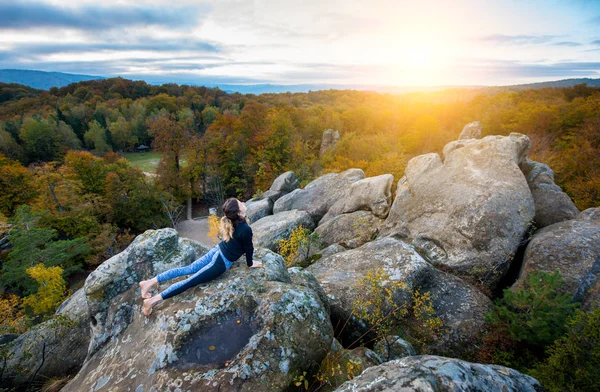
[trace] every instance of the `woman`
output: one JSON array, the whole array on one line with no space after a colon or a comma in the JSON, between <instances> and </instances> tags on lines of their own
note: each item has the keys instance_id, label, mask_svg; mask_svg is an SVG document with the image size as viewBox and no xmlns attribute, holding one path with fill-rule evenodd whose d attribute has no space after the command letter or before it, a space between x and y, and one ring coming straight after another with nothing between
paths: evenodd
<instances>
[{"instance_id":1,"label":"woman","mask_svg":"<svg viewBox=\"0 0 600 392\"><path fill-rule=\"evenodd\" d=\"M255 268L263 265L259 262L253 262L252 231L245 218L245 214L247 209L245 203L241 202L234 198L229 198L223 205L224 216L221 220L219 230L223 240L207 253L188 266L172 269L164 272L151 279L140 282L141 295L144 299L143 304L143 314L149 316L152 312L152 308L162 300L169 298L201 283L205 283L223 274L245 252L248 267ZM153 296L149 294L150 289L159 283L181 276L192 275L184 280L175 283L158 295Z\"/></svg>"}]
</instances>

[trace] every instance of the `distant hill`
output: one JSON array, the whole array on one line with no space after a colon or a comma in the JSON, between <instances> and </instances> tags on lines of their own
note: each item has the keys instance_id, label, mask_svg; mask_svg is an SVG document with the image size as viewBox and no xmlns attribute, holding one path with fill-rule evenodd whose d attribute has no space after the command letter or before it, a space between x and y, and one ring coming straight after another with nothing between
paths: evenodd
<instances>
[{"instance_id":1,"label":"distant hill","mask_svg":"<svg viewBox=\"0 0 600 392\"><path fill-rule=\"evenodd\" d=\"M566 79L555 81L542 82L516 85L504 86L506 88L514 91L530 89L555 88L563 88L572 87L579 84L586 84L590 87L600 87L600 78L596 79L588 78L579 78L577 79Z\"/></svg>"},{"instance_id":2,"label":"distant hill","mask_svg":"<svg viewBox=\"0 0 600 392\"><path fill-rule=\"evenodd\" d=\"M281 93L289 92L293 93L334 89L339 90L350 90L373 91L381 93L402 94L417 92L433 92L451 89L488 89L488 92L507 91L517 91L529 89L556 88L571 87L575 85L587 83L591 87L600 86L600 79L582 78L514 85L500 86L401 86L375 85L337 84L298 84L292 85L270 84L225 84L175 75L170 77L165 76L129 75L125 79L134 80L142 80L153 85L169 84L170 83L204 86L211 88L218 87L225 92L232 93L236 92L244 94ZM90 80L107 79L102 76L97 76L28 70L6 69L0 71L0 83L17 83L37 89L48 90L53 87L63 87L73 83Z\"/></svg>"},{"instance_id":3,"label":"distant hill","mask_svg":"<svg viewBox=\"0 0 600 392\"><path fill-rule=\"evenodd\" d=\"M8 101L15 100L15 101L24 98L30 97L34 97L40 94L42 90L35 89L24 85L13 83L9 84L1 83L0 81L0 104Z\"/></svg>"},{"instance_id":4,"label":"distant hill","mask_svg":"<svg viewBox=\"0 0 600 392\"><path fill-rule=\"evenodd\" d=\"M4 69L0 71L0 82L9 84L14 83L25 85L37 89L48 90L53 87L62 87L74 83L82 81L100 79L104 79L104 77L87 75L62 73L60 72L49 72L30 70Z\"/></svg>"}]
</instances>

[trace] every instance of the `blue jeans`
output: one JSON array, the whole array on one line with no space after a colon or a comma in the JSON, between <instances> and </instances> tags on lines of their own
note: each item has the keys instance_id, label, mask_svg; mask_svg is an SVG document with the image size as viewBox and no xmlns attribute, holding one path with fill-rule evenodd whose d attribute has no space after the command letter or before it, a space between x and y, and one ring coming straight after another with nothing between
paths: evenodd
<instances>
[{"instance_id":1,"label":"blue jeans","mask_svg":"<svg viewBox=\"0 0 600 392\"><path fill-rule=\"evenodd\" d=\"M211 250L189 265L184 267L174 268L157 275L157 279L159 283L181 276L188 275L193 275L186 279L173 284L161 293L162 299L167 299L201 283L205 283L214 279L222 274L231 267L233 263L225 258L222 254L218 245L211 249Z\"/></svg>"}]
</instances>

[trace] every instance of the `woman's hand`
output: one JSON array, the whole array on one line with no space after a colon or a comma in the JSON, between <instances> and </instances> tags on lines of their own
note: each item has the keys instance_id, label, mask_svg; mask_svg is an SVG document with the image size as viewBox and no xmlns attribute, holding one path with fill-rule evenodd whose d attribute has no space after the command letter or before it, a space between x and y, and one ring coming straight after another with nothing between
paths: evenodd
<instances>
[{"instance_id":1,"label":"woman's hand","mask_svg":"<svg viewBox=\"0 0 600 392\"><path fill-rule=\"evenodd\" d=\"M255 268L262 267L263 265L263 263L261 262L254 261L252 266L248 267L251 268Z\"/></svg>"}]
</instances>

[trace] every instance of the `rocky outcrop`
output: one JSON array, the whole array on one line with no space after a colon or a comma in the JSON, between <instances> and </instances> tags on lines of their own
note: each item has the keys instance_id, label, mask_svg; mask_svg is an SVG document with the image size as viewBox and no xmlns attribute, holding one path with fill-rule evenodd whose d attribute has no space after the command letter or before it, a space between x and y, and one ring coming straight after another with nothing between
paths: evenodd
<instances>
[{"instance_id":1,"label":"rocky outcrop","mask_svg":"<svg viewBox=\"0 0 600 392\"><path fill-rule=\"evenodd\" d=\"M6 367L2 373L2 377L7 384L19 385L33 381L37 381L54 377L62 377L74 374L79 370L86 357L90 339L90 330L88 308L84 291L82 288L76 292L60 306L53 318L32 328L7 344L7 358Z\"/></svg>"},{"instance_id":2,"label":"rocky outcrop","mask_svg":"<svg viewBox=\"0 0 600 392\"><path fill-rule=\"evenodd\" d=\"M321 363L320 368L320 375L325 378L328 386L336 387L340 386L350 378L354 377L360 374L369 367L378 365L382 363L381 358L373 351L365 347L359 347L352 349L346 349L341 345L337 339L333 339L330 350ZM331 390L329 387L324 390Z\"/></svg>"},{"instance_id":3,"label":"rocky outcrop","mask_svg":"<svg viewBox=\"0 0 600 392\"><path fill-rule=\"evenodd\" d=\"M345 340L352 342L358 338L370 328L366 323L352 315L358 288L361 282L369 272L381 267L390 282L402 282L403 287L395 287L393 295L394 304L388 305L396 307L405 303L410 305L413 292L418 289L421 293L430 292L432 303L436 314L444 324L440 338L431 343L428 349L446 353L454 353L462 347L467 347L474 342L485 322L485 313L491 309L491 302L484 294L455 276L439 271L421 257L412 246L389 236L366 244L358 248L335 254L317 261L306 269L313 273L323 288L330 302L333 325L346 325L342 334Z\"/></svg>"},{"instance_id":4,"label":"rocky outcrop","mask_svg":"<svg viewBox=\"0 0 600 392\"><path fill-rule=\"evenodd\" d=\"M481 138L482 132L482 124L478 121L474 121L464 126L464 127L459 136L458 140L471 139L477 139Z\"/></svg>"},{"instance_id":5,"label":"rocky outcrop","mask_svg":"<svg viewBox=\"0 0 600 392\"><path fill-rule=\"evenodd\" d=\"M535 206L535 225L538 229L560 222L573 219L578 215L579 211L568 195L562 191L560 187L554 183L554 172L547 165L527 159L519 166L525 176L533 197Z\"/></svg>"},{"instance_id":6,"label":"rocky outcrop","mask_svg":"<svg viewBox=\"0 0 600 392\"><path fill-rule=\"evenodd\" d=\"M359 376L341 386L335 392L366 392L370 391L387 392L403 391L430 392L434 391L475 392L501 391L506 392L543 392L542 388L536 380L515 370L501 366L476 364L456 359L428 355L408 357L388 362L368 369Z\"/></svg>"},{"instance_id":7,"label":"rocky outcrop","mask_svg":"<svg viewBox=\"0 0 600 392\"><path fill-rule=\"evenodd\" d=\"M300 183L295 176L294 172L289 171L282 174L276 178L269 189L261 195L246 202L247 208L246 216L250 222L255 222L264 217L273 214L273 205L280 197L300 187Z\"/></svg>"},{"instance_id":8,"label":"rocky outcrop","mask_svg":"<svg viewBox=\"0 0 600 392\"><path fill-rule=\"evenodd\" d=\"M383 339L377 342L374 347L374 352L385 362L392 360L403 358L408 356L412 356L416 355L416 352L410 343L399 337L395 335L390 335L392 336L387 336Z\"/></svg>"},{"instance_id":9,"label":"rocky outcrop","mask_svg":"<svg viewBox=\"0 0 600 392\"><path fill-rule=\"evenodd\" d=\"M267 216L272 215L274 202L270 198L266 197L266 198L259 200L252 199L246 202L247 209L246 216L250 223L255 222Z\"/></svg>"},{"instance_id":10,"label":"rocky outcrop","mask_svg":"<svg viewBox=\"0 0 600 392\"><path fill-rule=\"evenodd\" d=\"M379 218L386 218L390 208L392 195L391 190L394 175L388 174L366 178L352 183L344 197L334 203L318 224L321 225L342 214L355 212L360 210L369 211L375 216Z\"/></svg>"},{"instance_id":11,"label":"rocky outcrop","mask_svg":"<svg viewBox=\"0 0 600 392\"><path fill-rule=\"evenodd\" d=\"M333 244L339 243L348 248L356 248L373 239L378 235L379 227L383 224L383 220L376 217L371 213L367 211L358 211L350 213L339 215L318 226L314 233L319 233L319 238L323 247L327 247Z\"/></svg>"},{"instance_id":12,"label":"rocky outcrop","mask_svg":"<svg viewBox=\"0 0 600 392\"><path fill-rule=\"evenodd\" d=\"M301 226L310 230L315 228L314 222L306 211L292 210L278 213L274 215L267 216L253 223L251 226L253 233L253 241L255 246L262 247L276 251L278 250L280 240L289 238L293 230Z\"/></svg>"},{"instance_id":13,"label":"rocky outcrop","mask_svg":"<svg viewBox=\"0 0 600 392\"><path fill-rule=\"evenodd\" d=\"M518 165L524 158L530 146L530 141L526 136L514 133L507 137L488 136L480 140L470 139L451 142L444 147L444 161L436 154L421 155L410 160L405 171L405 177L399 181L395 199L386 222L380 231L379 237L397 233L416 246L431 263L442 266L456 274L480 282L493 289L510 266L511 261L534 217L534 204L528 185Z\"/></svg>"},{"instance_id":14,"label":"rocky outcrop","mask_svg":"<svg viewBox=\"0 0 600 392\"><path fill-rule=\"evenodd\" d=\"M350 169L346 171L338 174L333 173L327 174L316 179L310 183L303 189L297 189L290 193L283 196L275 202L273 209L274 214L295 209L308 212L316 225L327 212L332 205L339 200L345 198L351 184L365 178L364 172L360 169Z\"/></svg>"},{"instance_id":15,"label":"rocky outcrop","mask_svg":"<svg viewBox=\"0 0 600 392\"><path fill-rule=\"evenodd\" d=\"M270 188L269 191L273 192L277 192L288 193L293 191L296 189L300 188L300 184L295 175L293 171L289 171L282 174L275 179Z\"/></svg>"},{"instance_id":16,"label":"rocky outcrop","mask_svg":"<svg viewBox=\"0 0 600 392\"><path fill-rule=\"evenodd\" d=\"M521 269L519 278L512 289L519 289L525 287L530 275L541 270L550 273L558 271L565 280L564 292L570 293L575 301L583 302L585 306L600 298L597 294L600 290L600 220L590 218L596 216L593 210L586 210L579 215L577 219L556 223L537 231L526 248L523 265Z\"/></svg>"},{"instance_id":17,"label":"rocky outcrop","mask_svg":"<svg viewBox=\"0 0 600 392\"><path fill-rule=\"evenodd\" d=\"M319 156L321 157L340 140L340 135L338 130L328 129L323 132Z\"/></svg>"},{"instance_id":18,"label":"rocky outcrop","mask_svg":"<svg viewBox=\"0 0 600 392\"><path fill-rule=\"evenodd\" d=\"M153 258L147 258L153 244L169 241L177 243L166 229L144 235L135 248L141 260L133 256L133 264L149 264L143 276L139 268L131 268L125 256L112 261L102 274L105 289L100 291L99 283L94 284L95 290L87 290L88 301L99 302L101 297L108 306L95 312L98 327L103 319L111 322L93 330L89 356L79 373L62 391L101 390L162 390L281 391L287 388L295 375L307 370L319 363L325 355L333 338L333 333L326 306L317 292L310 286L316 283L308 276L294 277L303 284L293 284L282 257L266 249L256 249L255 259L263 262L263 268L251 269L237 265L215 280L195 287L156 306L148 319L141 312L141 300L137 280L148 278L170 262L172 256L154 254ZM122 281L118 291L108 281ZM175 248L174 257L181 257L181 249ZM93 277L93 282L99 282L101 277ZM108 279L109 270L113 279ZM140 242L146 245L141 249Z\"/></svg>"}]
</instances>

